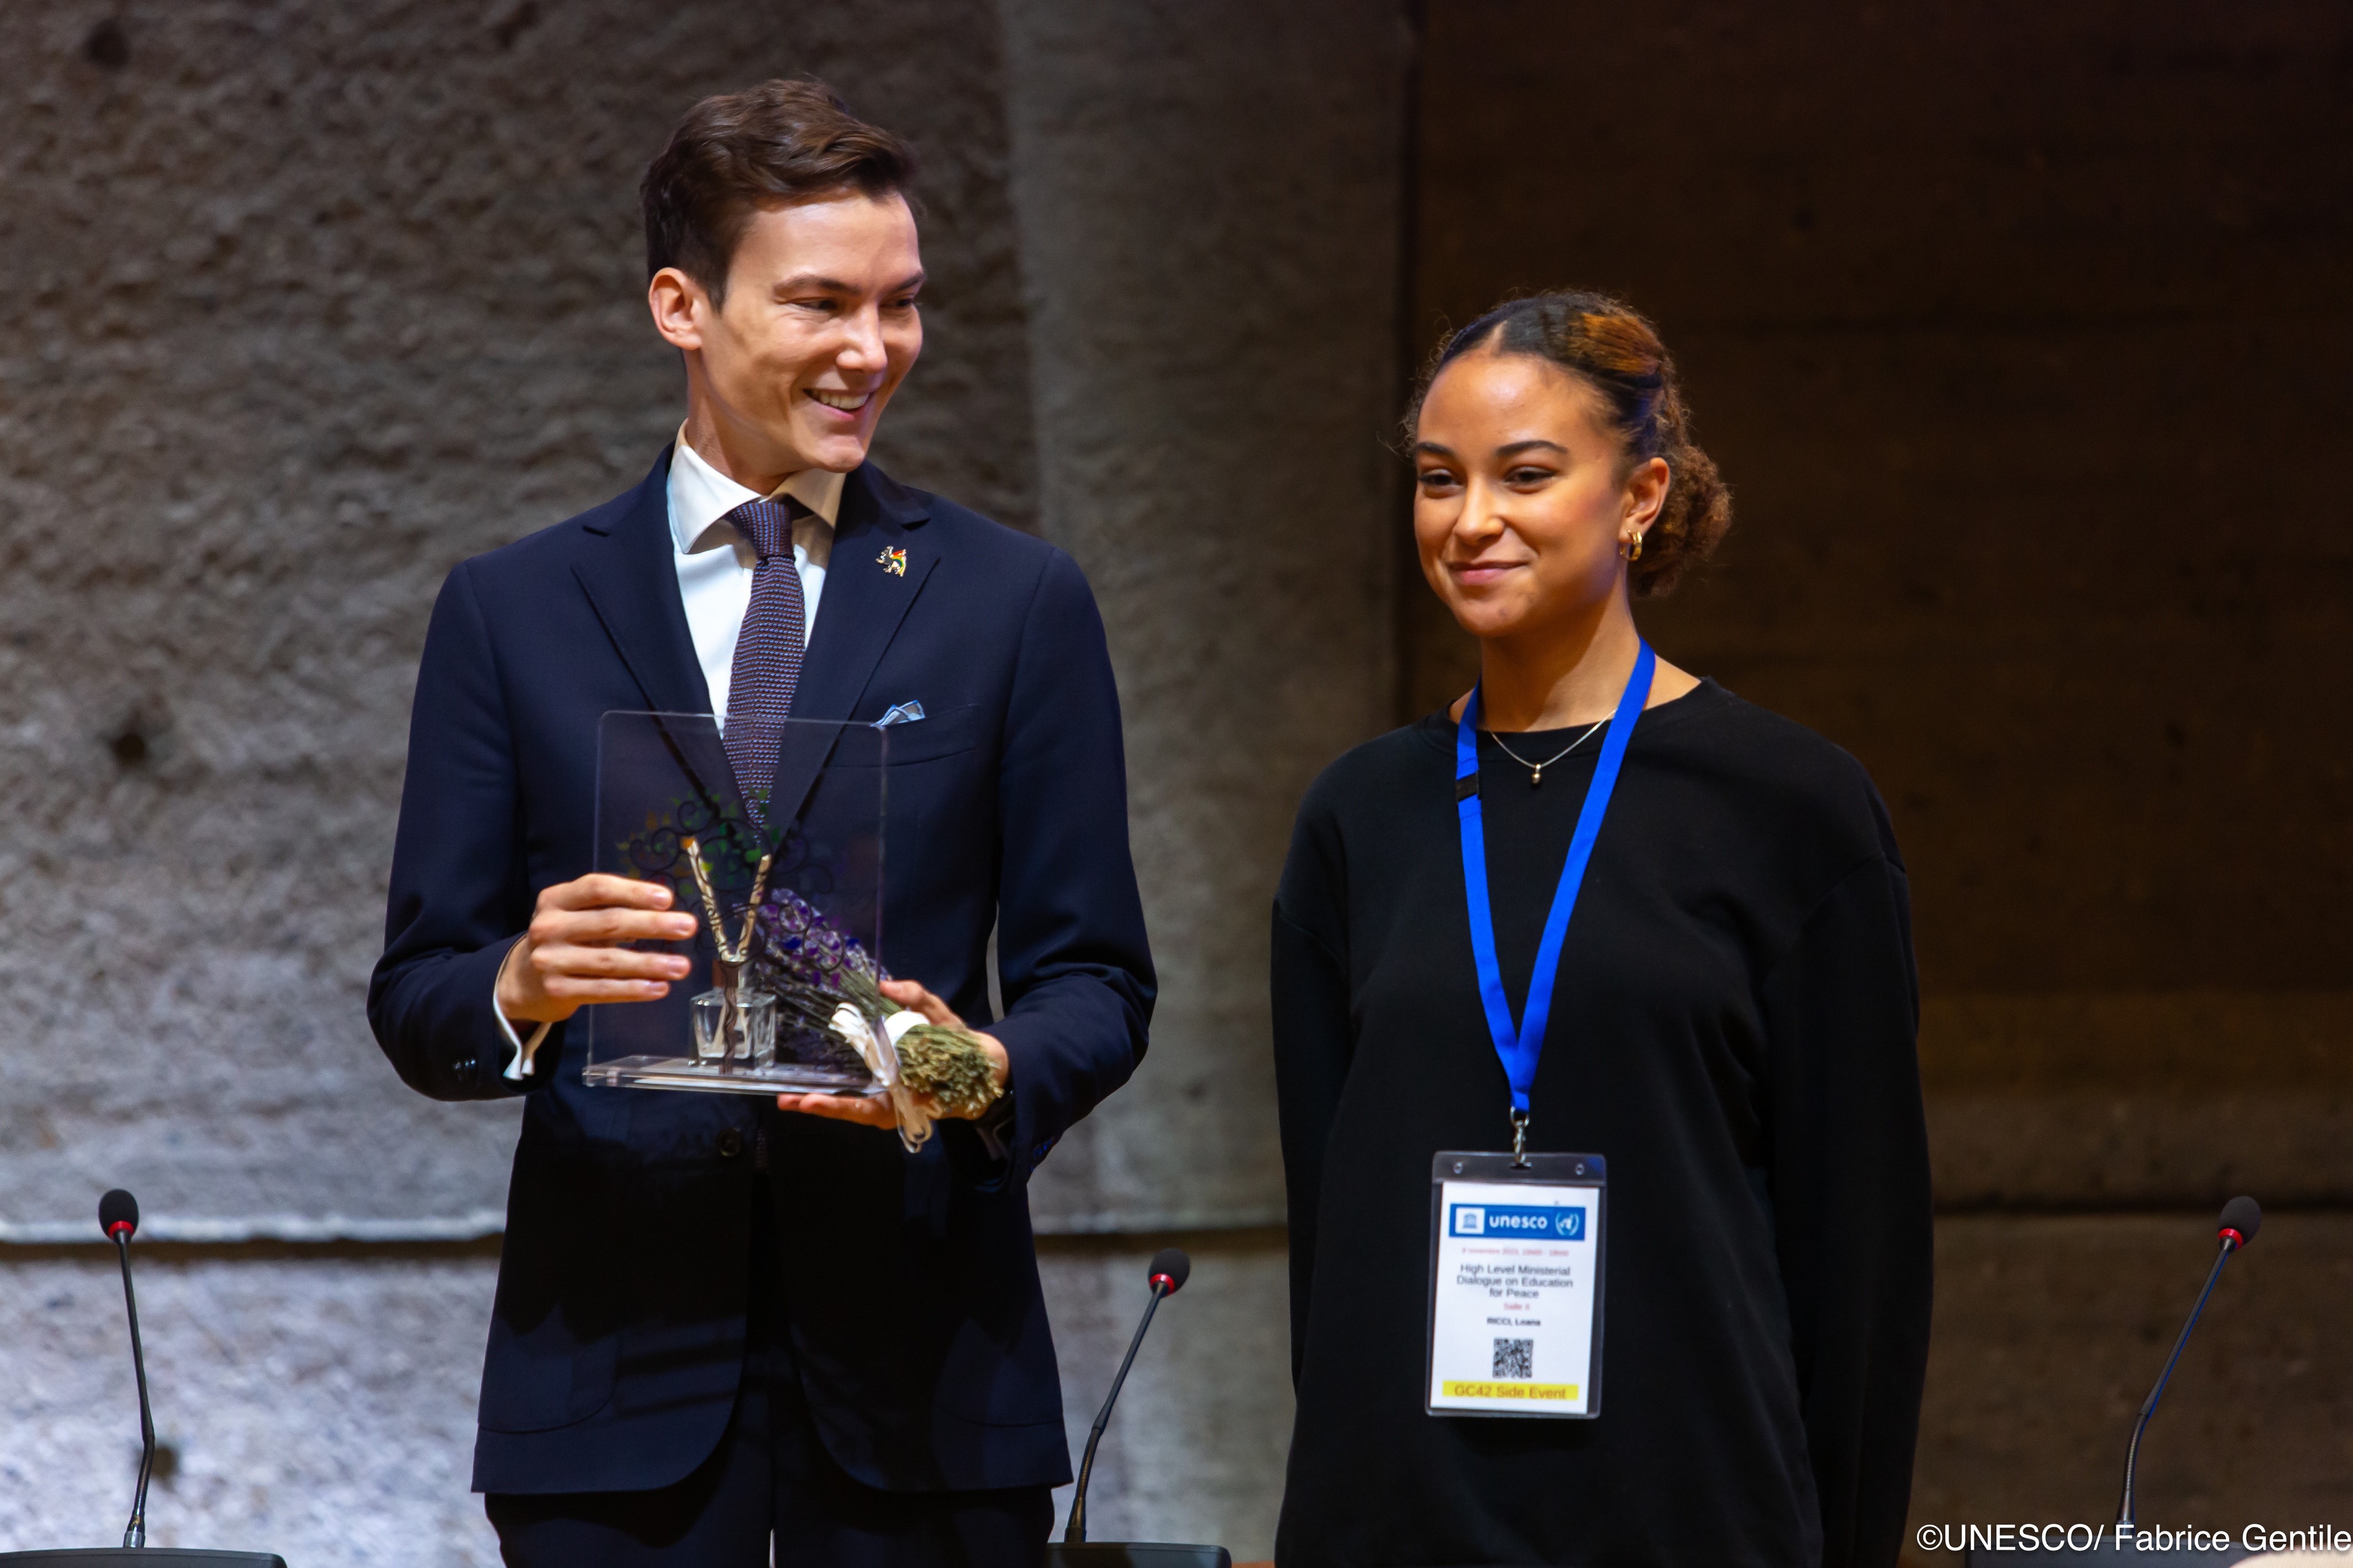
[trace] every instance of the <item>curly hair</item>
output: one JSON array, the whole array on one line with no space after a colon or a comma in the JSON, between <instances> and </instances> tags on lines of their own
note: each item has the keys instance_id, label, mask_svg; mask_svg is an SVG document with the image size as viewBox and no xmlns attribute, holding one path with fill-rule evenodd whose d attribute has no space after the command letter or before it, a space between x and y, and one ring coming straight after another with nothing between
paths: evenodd
<instances>
[{"instance_id":1,"label":"curly hair","mask_svg":"<svg viewBox=\"0 0 2353 1568\"><path fill-rule=\"evenodd\" d=\"M1442 340L1418 384L1405 421L1409 437L1431 384L1450 363L1478 349L1541 358L1568 372L1595 392L1624 449L1624 469L1654 457L1665 459L1671 475L1667 498L1642 542L1642 556L1629 565L1630 592L1640 597L1670 592L1687 569L1708 559L1731 525L1731 498L1714 461L1695 444L1673 364L1653 324L1627 303L1593 291L1551 291L1507 300Z\"/></svg>"}]
</instances>

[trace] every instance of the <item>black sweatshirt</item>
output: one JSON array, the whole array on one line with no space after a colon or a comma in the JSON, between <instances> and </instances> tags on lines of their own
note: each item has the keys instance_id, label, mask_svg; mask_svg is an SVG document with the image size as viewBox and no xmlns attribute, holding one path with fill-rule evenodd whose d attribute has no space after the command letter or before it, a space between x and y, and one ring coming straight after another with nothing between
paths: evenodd
<instances>
[{"instance_id":1,"label":"black sweatshirt","mask_svg":"<svg viewBox=\"0 0 2353 1568\"><path fill-rule=\"evenodd\" d=\"M1931 1307L1931 1224L1906 880L1883 804L1859 763L1820 737L1707 683L1641 716L1569 929L1533 1100L1530 1149L1604 1154L1609 1169L1600 1415L1594 1420L1433 1417L1423 1412L1432 1154L1509 1148L1508 1089L1478 1000L1460 854L1451 723L1442 712L1352 751L1320 776L1302 805L1273 917L1272 995L1280 1118L1289 1185L1293 1370L1299 1405L1276 1553L1284 1568L1383 1564L1893 1564L1905 1520ZM1481 738L1482 795L1499 961L1515 1019L1602 733L1531 784L1529 771ZM1507 736L1521 757L1542 761L1581 731Z\"/></svg>"}]
</instances>

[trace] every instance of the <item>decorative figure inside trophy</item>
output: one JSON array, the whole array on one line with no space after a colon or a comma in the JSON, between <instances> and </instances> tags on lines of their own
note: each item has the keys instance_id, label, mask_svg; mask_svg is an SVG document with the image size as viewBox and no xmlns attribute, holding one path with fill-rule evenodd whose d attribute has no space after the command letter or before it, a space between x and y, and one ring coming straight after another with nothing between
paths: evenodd
<instances>
[{"instance_id":1,"label":"decorative figure inside trophy","mask_svg":"<svg viewBox=\"0 0 2353 1568\"><path fill-rule=\"evenodd\" d=\"M747 985L745 962L752 947L756 915L763 899L773 857L764 854L758 864L737 941L731 943L698 840L689 837L684 842L717 953L714 976L718 984L692 999L691 1009L697 1059L723 1067L764 1068L775 1063L777 1015L776 996Z\"/></svg>"}]
</instances>

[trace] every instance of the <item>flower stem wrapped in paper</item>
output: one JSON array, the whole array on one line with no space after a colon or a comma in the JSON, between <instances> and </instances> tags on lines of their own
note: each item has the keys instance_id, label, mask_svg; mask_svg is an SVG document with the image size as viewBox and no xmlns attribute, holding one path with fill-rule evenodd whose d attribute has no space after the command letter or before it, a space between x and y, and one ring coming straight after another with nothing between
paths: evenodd
<instances>
[{"instance_id":1,"label":"flower stem wrapped in paper","mask_svg":"<svg viewBox=\"0 0 2353 1568\"><path fill-rule=\"evenodd\" d=\"M755 941L749 963L753 983L776 995L784 1016L836 1037L860 1059L889 1092L902 1142L912 1152L928 1140L934 1112L967 1117L979 1115L1001 1093L989 1056L970 1030L927 1022L920 1013L902 1009L882 994L880 984L892 978L868 951L788 889L770 891L757 911Z\"/></svg>"}]
</instances>

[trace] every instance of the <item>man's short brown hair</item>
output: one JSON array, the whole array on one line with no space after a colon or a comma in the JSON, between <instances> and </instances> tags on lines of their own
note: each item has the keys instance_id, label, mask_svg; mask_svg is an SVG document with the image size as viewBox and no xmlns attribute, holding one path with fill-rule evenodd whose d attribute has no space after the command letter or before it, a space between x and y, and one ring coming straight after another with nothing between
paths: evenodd
<instances>
[{"instance_id":1,"label":"man's short brown hair","mask_svg":"<svg viewBox=\"0 0 2353 1568\"><path fill-rule=\"evenodd\" d=\"M852 115L842 99L821 80L772 79L740 92L707 98L690 109L640 183L649 276L675 266L702 286L715 304L723 301L732 257L755 211L855 192L874 199L905 192L916 171L913 150L899 138Z\"/></svg>"}]
</instances>

